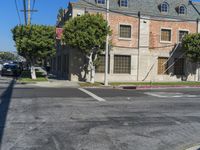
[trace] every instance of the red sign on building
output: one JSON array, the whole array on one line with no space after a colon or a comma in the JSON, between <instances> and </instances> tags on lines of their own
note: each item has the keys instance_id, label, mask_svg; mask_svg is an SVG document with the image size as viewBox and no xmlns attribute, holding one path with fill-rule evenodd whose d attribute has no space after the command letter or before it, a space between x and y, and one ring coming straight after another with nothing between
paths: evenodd
<instances>
[{"instance_id":1,"label":"red sign on building","mask_svg":"<svg viewBox=\"0 0 200 150\"><path fill-rule=\"evenodd\" d=\"M63 30L63 28L56 28L56 39L59 39L60 40L62 36Z\"/></svg>"}]
</instances>

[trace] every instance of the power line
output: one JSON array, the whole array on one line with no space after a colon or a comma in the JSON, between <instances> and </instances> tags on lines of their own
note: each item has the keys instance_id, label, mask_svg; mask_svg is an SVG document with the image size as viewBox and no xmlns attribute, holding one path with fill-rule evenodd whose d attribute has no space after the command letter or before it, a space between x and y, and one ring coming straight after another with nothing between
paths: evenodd
<instances>
[{"instance_id":1,"label":"power line","mask_svg":"<svg viewBox=\"0 0 200 150\"><path fill-rule=\"evenodd\" d=\"M21 23L21 18L19 12L17 1L18 0L15 0L15 5L18 17L19 21L20 25Z\"/></svg>"}]
</instances>

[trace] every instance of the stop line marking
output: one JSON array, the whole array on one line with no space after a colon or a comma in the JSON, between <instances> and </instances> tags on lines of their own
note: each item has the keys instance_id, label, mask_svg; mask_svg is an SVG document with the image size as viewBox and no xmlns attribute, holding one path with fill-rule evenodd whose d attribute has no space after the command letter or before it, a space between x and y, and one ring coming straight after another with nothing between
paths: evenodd
<instances>
[{"instance_id":1,"label":"stop line marking","mask_svg":"<svg viewBox=\"0 0 200 150\"><path fill-rule=\"evenodd\" d=\"M101 102L105 102L106 100L102 98L87 90L82 88L79 88L79 90L87 94L97 100Z\"/></svg>"},{"instance_id":2,"label":"stop line marking","mask_svg":"<svg viewBox=\"0 0 200 150\"><path fill-rule=\"evenodd\" d=\"M146 92L145 94L156 97L163 98L182 98L183 97L192 98L199 97L197 95L193 95L181 93L177 93L167 92Z\"/></svg>"}]
</instances>

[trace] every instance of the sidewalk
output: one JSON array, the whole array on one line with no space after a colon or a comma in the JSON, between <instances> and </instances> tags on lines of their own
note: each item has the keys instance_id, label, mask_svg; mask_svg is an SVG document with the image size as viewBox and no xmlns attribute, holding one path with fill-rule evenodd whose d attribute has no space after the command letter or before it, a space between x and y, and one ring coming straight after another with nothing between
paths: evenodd
<instances>
[{"instance_id":1,"label":"sidewalk","mask_svg":"<svg viewBox=\"0 0 200 150\"><path fill-rule=\"evenodd\" d=\"M49 79L48 80L47 82L38 82L32 85L35 85L33 86L45 87L58 88L69 87L74 88L72 87L76 88L74 87L79 87L79 84L76 82L74 82L66 80Z\"/></svg>"}]
</instances>

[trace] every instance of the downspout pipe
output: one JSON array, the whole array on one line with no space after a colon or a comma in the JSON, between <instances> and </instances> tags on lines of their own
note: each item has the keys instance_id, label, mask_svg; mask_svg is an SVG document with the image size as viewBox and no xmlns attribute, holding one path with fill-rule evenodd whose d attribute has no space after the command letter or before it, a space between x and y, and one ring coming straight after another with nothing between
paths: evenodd
<instances>
[{"instance_id":1,"label":"downspout pipe","mask_svg":"<svg viewBox=\"0 0 200 150\"><path fill-rule=\"evenodd\" d=\"M197 30L196 28L197 32L196 30L197 34L199 31L199 19L198 17L196 21L197 23Z\"/></svg>"},{"instance_id":2,"label":"downspout pipe","mask_svg":"<svg viewBox=\"0 0 200 150\"><path fill-rule=\"evenodd\" d=\"M138 54L137 67L137 81L139 81L139 77L140 63L139 65L140 61L140 28L141 14L139 10L138 15Z\"/></svg>"},{"instance_id":3,"label":"downspout pipe","mask_svg":"<svg viewBox=\"0 0 200 150\"><path fill-rule=\"evenodd\" d=\"M197 79L195 78L195 81L200 81L200 78L199 77L200 77L200 71L199 71L200 62L199 62L196 64L196 71L197 71L197 75L198 75ZM197 28L196 28L197 31L196 31L196 33L199 33L199 18L197 18L196 23L197 23ZM196 76L195 77L196 77Z\"/></svg>"}]
</instances>

